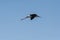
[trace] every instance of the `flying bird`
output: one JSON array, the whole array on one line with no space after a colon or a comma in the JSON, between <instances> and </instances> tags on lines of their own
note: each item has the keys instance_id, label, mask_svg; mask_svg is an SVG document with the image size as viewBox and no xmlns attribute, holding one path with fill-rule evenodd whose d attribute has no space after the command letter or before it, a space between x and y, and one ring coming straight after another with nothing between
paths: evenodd
<instances>
[{"instance_id":1,"label":"flying bird","mask_svg":"<svg viewBox=\"0 0 60 40\"><path fill-rule=\"evenodd\" d=\"M37 17L41 17L36 14L29 14L31 15L24 17L26 18L20 19L23 20L27 18L31 18L29 19L32 20Z\"/></svg>"}]
</instances>

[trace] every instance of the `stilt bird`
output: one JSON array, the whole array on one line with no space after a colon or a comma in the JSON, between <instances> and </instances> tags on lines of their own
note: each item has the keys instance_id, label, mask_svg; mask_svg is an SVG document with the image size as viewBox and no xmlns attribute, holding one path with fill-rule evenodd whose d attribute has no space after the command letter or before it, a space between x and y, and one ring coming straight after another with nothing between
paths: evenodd
<instances>
[{"instance_id":1,"label":"stilt bird","mask_svg":"<svg viewBox=\"0 0 60 40\"><path fill-rule=\"evenodd\" d=\"M23 20L27 18L31 18L29 19L32 20L37 17L41 17L36 14L30 14L30 15L20 20Z\"/></svg>"}]
</instances>

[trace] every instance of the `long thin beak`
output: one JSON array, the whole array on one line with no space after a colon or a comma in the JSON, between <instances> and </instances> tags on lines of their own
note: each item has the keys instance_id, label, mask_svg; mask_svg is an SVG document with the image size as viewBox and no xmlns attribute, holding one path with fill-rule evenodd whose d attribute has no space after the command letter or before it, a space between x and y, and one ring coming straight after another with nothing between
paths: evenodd
<instances>
[{"instance_id":1,"label":"long thin beak","mask_svg":"<svg viewBox=\"0 0 60 40\"><path fill-rule=\"evenodd\" d=\"M41 16L37 16L37 17L42 18Z\"/></svg>"},{"instance_id":2,"label":"long thin beak","mask_svg":"<svg viewBox=\"0 0 60 40\"><path fill-rule=\"evenodd\" d=\"M36 16L39 17L41 16Z\"/></svg>"}]
</instances>

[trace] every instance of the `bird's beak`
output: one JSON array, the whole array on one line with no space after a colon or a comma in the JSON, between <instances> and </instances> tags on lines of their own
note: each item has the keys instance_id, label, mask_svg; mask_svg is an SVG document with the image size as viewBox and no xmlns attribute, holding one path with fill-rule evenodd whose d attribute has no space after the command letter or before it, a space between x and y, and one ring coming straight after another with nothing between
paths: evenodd
<instances>
[{"instance_id":1,"label":"bird's beak","mask_svg":"<svg viewBox=\"0 0 60 40\"><path fill-rule=\"evenodd\" d=\"M41 16L36 16L39 17Z\"/></svg>"}]
</instances>

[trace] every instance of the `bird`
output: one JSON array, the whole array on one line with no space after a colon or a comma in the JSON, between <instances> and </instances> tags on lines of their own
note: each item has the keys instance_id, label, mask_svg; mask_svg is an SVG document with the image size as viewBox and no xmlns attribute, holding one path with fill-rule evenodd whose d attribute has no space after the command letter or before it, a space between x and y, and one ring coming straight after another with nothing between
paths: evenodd
<instances>
[{"instance_id":1,"label":"bird","mask_svg":"<svg viewBox=\"0 0 60 40\"><path fill-rule=\"evenodd\" d=\"M24 17L26 18L20 19L23 20L27 18L31 18L29 19L32 20L37 17L41 17L36 14L29 14L31 15Z\"/></svg>"}]
</instances>

